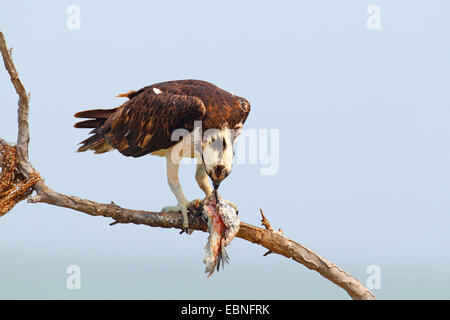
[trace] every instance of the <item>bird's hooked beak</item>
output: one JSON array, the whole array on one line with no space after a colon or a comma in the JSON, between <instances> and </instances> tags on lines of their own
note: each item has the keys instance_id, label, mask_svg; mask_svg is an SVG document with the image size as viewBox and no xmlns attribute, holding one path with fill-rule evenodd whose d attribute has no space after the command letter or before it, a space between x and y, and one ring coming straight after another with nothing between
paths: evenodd
<instances>
[{"instance_id":1,"label":"bird's hooked beak","mask_svg":"<svg viewBox=\"0 0 450 320\"><path fill-rule=\"evenodd\" d=\"M216 188L213 192L214 192L214 195L215 199L217 205L218 202L218 193Z\"/></svg>"},{"instance_id":2,"label":"bird's hooked beak","mask_svg":"<svg viewBox=\"0 0 450 320\"><path fill-rule=\"evenodd\" d=\"M209 174L213 184L214 190L217 190L219 187L223 179L225 179L228 175L223 165L218 165L214 167L214 169Z\"/></svg>"}]
</instances>

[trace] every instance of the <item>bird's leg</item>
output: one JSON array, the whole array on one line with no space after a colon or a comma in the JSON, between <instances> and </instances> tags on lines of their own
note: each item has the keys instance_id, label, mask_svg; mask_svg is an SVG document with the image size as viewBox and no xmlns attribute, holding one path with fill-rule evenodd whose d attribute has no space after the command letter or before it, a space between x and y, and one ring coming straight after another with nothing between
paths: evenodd
<instances>
[{"instance_id":1,"label":"bird's leg","mask_svg":"<svg viewBox=\"0 0 450 320\"><path fill-rule=\"evenodd\" d=\"M213 189L211 184L208 178L203 162L198 162L197 165L196 171L195 178L199 186L203 191L205 194L205 200L213 191Z\"/></svg>"},{"instance_id":2,"label":"bird's leg","mask_svg":"<svg viewBox=\"0 0 450 320\"><path fill-rule=\"evenodd\" d=\"M162 209L163 212L181 212L183 217L183 226L186 230L189 227L187 211L188 202L181 188L178 176L179 163L174 162L170 157L171 156L166 156L167 164L167 175L168 183L177 200L178 204L175 206L167 206Z\"/></svg>"},{"instance_id":3,"label":"bird's leg","mask_svg":"<svg viewBox=\"0 0 450 320\"><path fill-rule=\"evenodd\" d=\"M194 200L189 203L189 207L193 212L197 214L201 214L202 212L202 207L203 203L213 191L213 189L209 181L203 162L199 159L198 159L195 176L195 178L199 186L203 191L205 193L205 197L203 200L199 199Z\"/></svg>"}]
</instances>

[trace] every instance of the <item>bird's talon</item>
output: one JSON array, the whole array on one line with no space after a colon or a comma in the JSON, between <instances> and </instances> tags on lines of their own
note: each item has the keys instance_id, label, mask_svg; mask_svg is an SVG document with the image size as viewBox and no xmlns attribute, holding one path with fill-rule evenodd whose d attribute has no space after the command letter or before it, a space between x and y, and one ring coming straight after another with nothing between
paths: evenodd
<instances>
[{"instance_id":1,"label":"bird's talon","mask_svg":"<svg viewBox=\"0 0 450 320\"><path fill-rule=\"evenodd\" d=\"M237 205L232 202L228 200L225 200L225 201L229 206L233 207L233 208L236 212L237 215L239 213L239 209Z\"/></svg>"},{"instance_id":2,"label":"bird's talon","mask_svg":"<svg viewBox=\"0 0 450 320\"><path fill-rule=\"evenodd\" d=\"M181 202L183 203L180 203L175 206L169 206L163 207L161 211L164 212L168 212L181 213L183 217L183 228L187 230L188 230L189 226L188 217L188 207L189 203L185 202Z\"/></svg>"},{"instance_id":3,"label":"bird's talon","mask_svg":"<svg viewBox=\"0 0 450 320\"><path fill-rule=\"evenodd\" d=\"M192 201L188 204L188 210L192 213L196 215L201 214L201 213L203 209L203 201L199 199L196 199Z\"/></svg>"}]
</instances>

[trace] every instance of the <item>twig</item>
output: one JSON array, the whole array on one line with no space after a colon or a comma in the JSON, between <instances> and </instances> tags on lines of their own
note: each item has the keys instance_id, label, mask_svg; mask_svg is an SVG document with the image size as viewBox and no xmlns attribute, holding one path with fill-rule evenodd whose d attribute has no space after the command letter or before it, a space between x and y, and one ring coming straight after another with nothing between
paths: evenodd
<instances>
[{"instance_id":1,"label":"twig","mask_svg":"<svg viewBox=\"0 0 450 320\"><path fill-rule=\"evenodd\" d=\"M260 213L262 218L261 223L266 229L273 232L274 230L269 222L265 216L262 209L260 209ZM273 251L272 250L268 250L267 252L263 254L264 257L268 255L273 253Z\"/></svg>"},{"instance_id":2,"label":"twig","mask_svg":"<svg viewBox=\"0 0 450 320\"><path fill-rule=\"evenodd\" d=\"M274 230L269 222L266 218L264 214L262 209L260 209L260 213L262 218L261 222L264 227L268 230L270 231L274 231Z\"/></svg>"},{"instance_id":3,"label":"twig","mask_svg":"<svg viewBox=\"0 0 450 320\"><path fill-rule=\"evenodd\" d=\"M312 270L319 272L322 276L344 289L354 299L375 299L374 295L355 278L348 273L324 258L321 257L309 249L284 236L281 231L275 232L261 210L262 222L266 229L259 228L242 222L237 237L265 247L272 253L276 253L292 259ZM175 228L183 230L183 219L181 213L151 212L122 208L113 203L109 204L104 204L59 193L49 188L41 179L33 187L36 192L35 196L28 200L32 203L40 202L62 207L68 208L94 216L110 217L116 221L111 224L122 223L144 224L152 227ZM29 131L28 124L29 98L19 78L11 56L2 33L0 31L0 48L6 68L10 75L12 82L19 97L18 120L19 129L17 142L18 156L18 171L28 178L35 171L28 158ZM189 225L192 230L207 231L207 227L205 223L199 216L189 215ZM1 144L4 141L0 139Z\"/></svg>"}]
</instances>

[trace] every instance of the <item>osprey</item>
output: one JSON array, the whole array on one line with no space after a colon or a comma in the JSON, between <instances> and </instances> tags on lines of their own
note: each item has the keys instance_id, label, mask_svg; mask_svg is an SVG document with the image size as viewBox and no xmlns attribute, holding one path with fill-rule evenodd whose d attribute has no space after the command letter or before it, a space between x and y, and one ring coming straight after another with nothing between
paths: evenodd
<instances>
[{"instance_id":1,"label":"osprey","mask_svg":"<svg viewBox=\"0 0 450 320\"><path fill-rule=\"evenodd\" d=\"M189 202L183 193L178 177L179 165L182 157L197 158L197 165L195 179L207 198L231 172L234 153L233 145L250 111L250 104L246 99L228 92L208 82L197 80L178 80L154 84L141 89L118 95L130 99L115 109L96 109L76 113L75 117L88 119L74 124L75 128L93 128L90 137L80 143L79 152L92 150L99 154L115 149L125 156L139 157L149 154L166 158L168 184L177 199L177 205L164 207L161 211L170 212L181 212L183 216L183 227L189 229L187 211L191 204L200 200ZM236 205L226 200L225 201L237 210ZM213 188L208 180L208 176L212 180Z\"/></svg>"}]
</instances>

